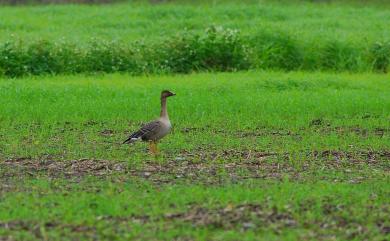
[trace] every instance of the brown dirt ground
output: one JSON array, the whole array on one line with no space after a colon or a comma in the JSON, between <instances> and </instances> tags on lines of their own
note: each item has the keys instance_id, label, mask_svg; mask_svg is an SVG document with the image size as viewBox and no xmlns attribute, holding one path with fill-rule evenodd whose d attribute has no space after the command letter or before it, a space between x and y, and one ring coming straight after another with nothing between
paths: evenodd
<instances>
[{"instance_id":1,"label":"brown dirt ground","mask_svg":"<svg viewBox=\"0 0 390 241\"><path fill-rule=\"evenodd\" d=\"M227 180L236 181L244 179L281 179L287 177L291 179L301 179L315 175L319 178L327 178L317 174L322 171L327 172L332 171L342 173L351 182L355 183L370 177L371 173L363 170L379 170L384 173L390 174L390 152L382 152L364 151L355 153L336 151L317 151L300 154L299 162L290 161L291 154L287 153L281 154L269 153L247 150L226 150L217 152L200 150L195 152L182 151L179 156L166 156L163 161L147 161L137 166L122 162L106 160L83 159L64 161L58 161L49 159L37 160L26 158L18 158L6 160L0 163L0 179L4 179L22 175L34 176L41 175L57 178L81 178L85 176L91 176L104 177L118 175L145 178L157 183L171 182L177 180L186 180L208 182L216 184Z\"/></svg>"}]
</instances>

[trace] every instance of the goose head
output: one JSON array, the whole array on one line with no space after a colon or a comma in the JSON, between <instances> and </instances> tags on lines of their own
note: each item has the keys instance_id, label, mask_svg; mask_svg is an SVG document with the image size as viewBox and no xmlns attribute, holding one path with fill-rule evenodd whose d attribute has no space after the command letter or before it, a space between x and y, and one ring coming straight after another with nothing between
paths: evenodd
<instances>
[{"instance_id":1,"label":"goose head","mask_svg":"<svg viewBox=\"0 0 390 241\"><path fill-rule=\"evenodd\" d=\"M161 93L161 99L166 98L173 96L177 95L176 94L168 90L163 90Z\"/></svg>"}]
</instances>

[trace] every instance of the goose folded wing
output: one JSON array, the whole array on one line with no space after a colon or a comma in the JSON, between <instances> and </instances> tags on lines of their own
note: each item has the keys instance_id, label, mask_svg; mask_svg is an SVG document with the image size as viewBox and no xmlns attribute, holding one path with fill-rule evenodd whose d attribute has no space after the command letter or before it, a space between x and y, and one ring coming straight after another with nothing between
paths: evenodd
<instances>
[{"instance_id":1,"label":"goose folded wing","mask_svg":"<svg viewBox=\"0 0 390 241\"><path fill-rule=\"evenodd\" d=\"M142 140L148 140L153 139L153 137L157 135L162 126L162 123L159 121L154 121L149 123L148 123L142 127L140 131L142 132Z\"/></svg>"},{"instance_id":2,"label":"goose folded wing","mask_svg":"<svg viewBox=\"0 0 390 241\"><path fill-rule=\"evenodd\" d=\"M158 134L158 133L162 125L163 124L159 121L155 121L148 123L141 127L141 129L135 132L129 136L129 138L123 143L131 143L137 140L141 139L145 141L148 140L152 140L155 135Z\"/></svg>"}]
</instances>

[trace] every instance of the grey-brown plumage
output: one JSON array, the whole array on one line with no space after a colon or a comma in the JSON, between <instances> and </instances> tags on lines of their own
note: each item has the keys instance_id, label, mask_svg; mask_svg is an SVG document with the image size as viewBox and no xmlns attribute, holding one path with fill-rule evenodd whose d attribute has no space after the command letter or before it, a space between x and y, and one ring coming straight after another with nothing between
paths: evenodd
<instances>
[{"instance_id":1,"label":"grey-brown plumage","mask_svg":"<svg viewBox=\"0 0 390 241\"><path fill-rule=\"evenodd\" d=\"M168 114L167 109L166 99L171 96L174 96L175 94L167 90L161 91L161 107L160 118L154 121L148 123L141 127L141 129L135 132L128 137L123 143L133 143L139 140L145 141L149 141L151 143L151 150L154 154L157 151L156 142L161 139L169 133L171 129L171 125Z\"/></svg>"},{"instance_id":2,"label":"grey-brown plumage","mask_svg":"<svg viewBox=\"0 0 390 241\"><path fill-rule=\"evenodd\" d=\"M150 141L152 140L157 141L157 140L156 136L162 125L163 124L159 121L153 121L151 122L150 122L141 127L141 129L135 132L129 136L129 138L123 143L132 143L139 140L146 141Z\"/></svg>"}]
</instances>

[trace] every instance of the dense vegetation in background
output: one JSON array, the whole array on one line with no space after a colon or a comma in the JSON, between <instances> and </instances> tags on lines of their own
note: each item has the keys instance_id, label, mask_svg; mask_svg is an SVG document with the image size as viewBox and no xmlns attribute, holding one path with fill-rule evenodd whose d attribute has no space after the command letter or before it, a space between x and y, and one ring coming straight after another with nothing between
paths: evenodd
<instances>
[{"instance_id":1,"label":"dense vegetation in background","mask_svg":"<svg viewBox=\"0 0 390 241\"><path fill-rule=\"evenodd\" d=\"M301 47L297 40L286 35L278 33L260 33L250 36L241 36L237 30L210 27L202 34L184 33L157 43L149 44L138 43L126 44L114 41L94 41L83 47L72 44L42 41L26 44L22 42L7 42L0 46L0 74L13 77L25 75L82 73L87 72L127 72L135 74L144 73L187 73L195 71L234 71L252 69L309 70L358 71L368 71L387 72L390 62L390 42L378 42L365 46L351 46L335 40L309 47L310 46Z\"/></svg>"},{"instance_id":2,"label":"dense vegetation in background","mask_svg":"<svg viewBox=\"0 0 390 241\"><path fill-rule=\"evenodd\" d=\"M26 75L98 72L159 73L186 73L196 71L231 71L251 69L312 70L347 71L356 72L367 71L388 72L390 57L389 10L375 7L353 7L345 5L321 5L315 4L287 5L278 3L266 4L251 4L190 5L158 4L160 5L141 4L93 6L63 6L7 7L0 9L3 19L0 28L0 75L12 77Z\"/></svg>"}]
</instances>

